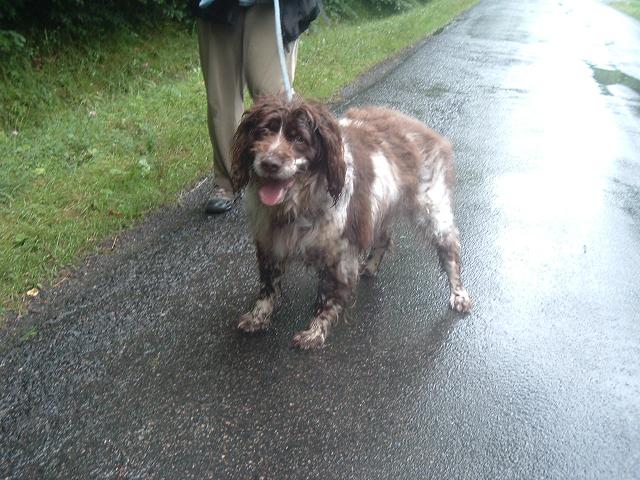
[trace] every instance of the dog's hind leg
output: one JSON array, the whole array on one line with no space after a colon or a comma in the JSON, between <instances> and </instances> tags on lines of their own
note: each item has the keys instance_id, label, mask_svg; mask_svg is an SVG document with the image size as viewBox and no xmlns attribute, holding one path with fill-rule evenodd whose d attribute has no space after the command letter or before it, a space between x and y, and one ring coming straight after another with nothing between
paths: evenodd
<instances>
[{"instance_id":1,"label":"dog's hind leg","mask_svg":"<svg viewBox=\"0 0 640 480\"><path fill-rule=\"evenodd\" d=\"M251 311L241 316L238 322L237 327L241 330L250 333L267 329L271 323L271 316L276 302L280 295L281 289L280 285L282 276L284 272L284 263L276 260L270 255L257 246L257 254L260 277L260 291L254 307Z\"/></svg>"},{"instance_id":2,"label":"dog's hind leg","mask_svg":"<svg viewBox=\"0 0 640 480\"><path fill-rule=\"evenodd\" d=\"M465 313L470 311L472 307L472 302L461 280L461 270L459 232L454 222L451 198L451 192L446 183L444 174L440 170L433 177L428 188L419 195L418 208L415 214L416 224L423 235L435 245L440 263L448 278L450 289L449 305L454 310Z\"/></svg>"},{"instance_id":3,"label":"dog's hind leg","mask_svg":"<svg viewBox=\"0 0 640 480\"><path fill-rule=\"evenodd\" d=\"M293 339L293 346L303 349L309 349L322 347L329 333L331 326L336 323L352 295L358 280L358 264L357 257L353 256L348 259L344 259L333 266L323 269L320 273L319 285L314 318L310 322L308 329L297 333Z\"/></svg>"},{"instance_id":4,"label":"dog's hind leg","mask_svg":"<svg viewBox=\"0 0 640 480\"><path fill-rule=\"evenodd\" d=\"M372 248L363 264L361 266L360 271L360 275L367 277L373 277L375 276L386 253L393 250L393 241L388 230L383 230L378 236Z\"/></svg>"},{"instance_id":5,"label":"dog's hind leg","mask_svg":"<svg viewBox=\"0 0 640 480\"><path fill-rule=\"evenodd\" d=\"M434 241L441 266L445 271L448 277L450 289L450 295L449 304L452 309L464 313L469 312L472 307L472 302L468 293L464 287L461 278L460 250L459 235L457 228L455 226L447 232L434 232Z\"/></svg>"}]
</instances>

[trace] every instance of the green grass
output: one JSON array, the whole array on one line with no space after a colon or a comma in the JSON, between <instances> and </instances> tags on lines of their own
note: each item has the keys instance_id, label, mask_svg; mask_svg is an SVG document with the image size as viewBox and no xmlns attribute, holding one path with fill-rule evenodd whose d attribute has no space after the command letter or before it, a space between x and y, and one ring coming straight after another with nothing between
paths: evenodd
<instances>
[{"instance_id":1,"label":"green grass","mask_svg":"<svg viewBox=\"0 0 640 480\"><path fill-rule=\"evenodd\" d=\"M616 1L609 3L614 7L619 10L620 10L637 19L640 20L640 0L624 0L622 1Z\"/></svg>"},{"instance_id":2,"label":"green grass","mask_svg":"<svg viewBox=\"0 0 640 480\"><path fill-rule=\"evenodd\" d=\"M119 231L152 209L176 200L176 194L210 171L210 146L206 129L205 102L194 33L167 24L156 32L137 35L123 33L103 45L91 45L36 59L33 66L0 78L0 159L0 309L19 309L29 289L50 283L61 268L73 264L80 255L96 248L100 240ZM442 26L478 0L434 0L426 5L397 16L357 23L341 23L330 27L318 25L301 40L295 89L306 96L326 100L370 67Z\"/></svg>"},{"instance_id":3,"label":"green grass","mask_svg":"<svg viewBox=\"0 0 640 480\"><path fill-rule=\"evenodd\" d=\"M360 24L344 25L337 28L321 29L303 40L300 50L299 67L297 71L296 90L304 94L326 100L340 87L350 83L362 73L381 61L440 28L461 12L475 4L478 0L433 0L425 6L419 7L402 14Z\"/></svg>"}]
</instances>

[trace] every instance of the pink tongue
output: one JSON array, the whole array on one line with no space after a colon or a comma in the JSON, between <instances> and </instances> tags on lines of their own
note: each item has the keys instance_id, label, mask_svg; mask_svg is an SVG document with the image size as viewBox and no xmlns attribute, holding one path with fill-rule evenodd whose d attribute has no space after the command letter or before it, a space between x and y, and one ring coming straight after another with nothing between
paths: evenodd
<instances>
[{"instance_id":1,"label":"pink tongue","mask_svg":"<svg viewBox=\"0 0 640 480\"><path fill-rule=\"evenodd\" d=\"M286 183L273 182L275 183L267 183L260 187L258 192L262 203L268 206L273 206L281 202L284 197L286 190Z\"/></svg>"}]
</instances>

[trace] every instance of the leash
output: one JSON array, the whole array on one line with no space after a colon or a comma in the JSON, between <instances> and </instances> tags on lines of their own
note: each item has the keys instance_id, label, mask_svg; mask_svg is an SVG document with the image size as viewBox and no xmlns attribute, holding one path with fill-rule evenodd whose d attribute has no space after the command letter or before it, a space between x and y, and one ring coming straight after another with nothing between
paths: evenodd
<instances>
[{"instance_id":1,"label":"leash","mask_svg":"<svg viewBox=\"0 0 640 480\"><path fill-rule=\"evenodd\" d=\"M291 85L287 69L282 35L279 0L273 0L275 17L275 31L280 63L281 75L283 81L286 94L288 100L291 101L293 96Z\"/></svg>"},{"instance_id":2,"label":"leash","mask_svg":"<svg viewBox=\"0 0 640 480\"><path fill-rule=\"evenodd\" d=\"M274 10L276 39L281 73L282 78L286 95L288 100L291 101L293 97L293 93L287 69L286 60L282 35L279 0L273 0ZM199 5L200 8L205 8L212 4L215 0L200 0Z\"/></svg>"}]
</instances>

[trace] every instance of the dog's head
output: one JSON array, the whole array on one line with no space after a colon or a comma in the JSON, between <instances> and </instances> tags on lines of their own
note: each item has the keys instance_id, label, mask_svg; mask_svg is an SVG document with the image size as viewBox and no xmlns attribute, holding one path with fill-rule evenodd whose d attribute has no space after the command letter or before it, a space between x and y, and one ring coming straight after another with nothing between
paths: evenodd
<instances>
[{"instance_id":1,"label":"dog's head","mask_svg":"<svg viewBox=\"0 0 640 480\"><path fill-rule=\"evenodd\" d=\"M337 121L325 107L317 103L299 100L288 101L280 97L262 97L245 113L235 134L232 149L232 181L237 191L250 183L254 183L262 203L270 207L283 203L290 191L302 188L301 182L325 179L327 191L336 202L344 186L346 169L343 154L342 139Z\"/></svg>"}]
</instances>

